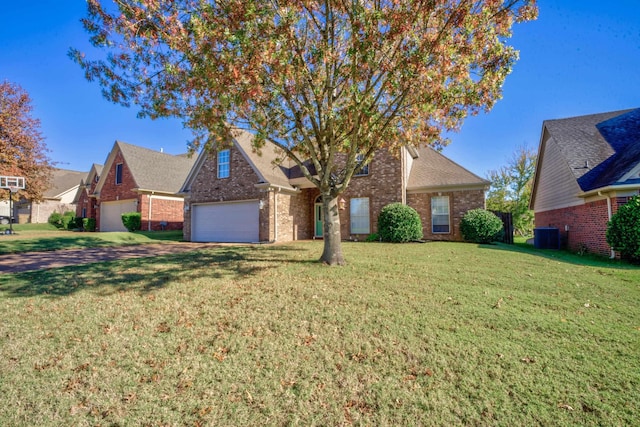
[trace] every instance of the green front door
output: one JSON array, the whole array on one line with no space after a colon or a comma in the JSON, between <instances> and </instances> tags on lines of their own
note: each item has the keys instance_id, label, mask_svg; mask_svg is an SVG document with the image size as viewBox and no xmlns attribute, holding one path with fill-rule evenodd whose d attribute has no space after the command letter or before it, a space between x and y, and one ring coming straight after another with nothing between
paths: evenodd
<instances>
[{"instance_id":1,"label":"green front door","mask_svg":"<svg viewBox=\"0 0 640 427\"><path fill-rule=\"evenodd\" d=\"M322 209L322 203L316 203L315 206L315 228L314 237L318 238L319 237L323 237L323 230Z\"/></svg>"}]
</instances>

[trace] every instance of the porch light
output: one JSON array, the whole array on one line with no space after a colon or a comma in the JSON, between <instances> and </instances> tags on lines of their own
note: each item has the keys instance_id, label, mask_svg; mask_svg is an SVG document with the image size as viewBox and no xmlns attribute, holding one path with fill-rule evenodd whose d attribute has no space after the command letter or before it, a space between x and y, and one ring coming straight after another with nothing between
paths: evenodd
<instances>
[{"instance_id":1,"label":"porch light","mask_svg":"<svg viewBox=\"0 0 640 427\"><path fill-rule=\"evenodd\" d=\"M345 199L341 197L338 202L339 208L339 210L345 210L346 208L346 201Z\"/></svg>"},{"instance_id":2,"label":"porch light","mask_svg":"<svg viewBox=\"0 0 640 427\"><path fill-rule=\"evenodd\" d=\"M259 200L259 208L260 210L264 209L265 205L265 204L264 200Z\"/></svg>"}]
</instances>

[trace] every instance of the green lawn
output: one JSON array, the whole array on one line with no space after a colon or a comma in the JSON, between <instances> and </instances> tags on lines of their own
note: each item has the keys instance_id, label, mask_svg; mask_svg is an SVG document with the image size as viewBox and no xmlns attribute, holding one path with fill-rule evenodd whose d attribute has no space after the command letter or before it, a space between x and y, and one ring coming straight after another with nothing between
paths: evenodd
<instances>
[{"instance_id":1,"label":"green lawn","mask_svg":"<svg viewBox=\"0 0 640 427\"><path fill-rule=\"evenodd\" d=\"M322 251L322 242L303 242L295 244L221 248L194 253L0 276L0 425L346 425L637 425L640 403L640 268L591 259L588 266L580 265L581 258L555 252L527 250L517 247L443 243L410 244L344 243L347 266L333 269L314 262Z\"/></svg>"},{"instance_id":2,"label":"green lawn","mask_svg":"<svg viewBox=\"0 0 640 427\"><path fill-rule=\"evenodd\" d=\"M155 243L162 241L181 241L183 237L182 230L150 232L140 231L131 233L125 232L94 233L60 230L49 224L15 224L14 229L15 235L9 235L1 234L4 230L0 229L0 254L17 253L37 251L45 251L80 248Z\"/></svg>"}]
</instances>

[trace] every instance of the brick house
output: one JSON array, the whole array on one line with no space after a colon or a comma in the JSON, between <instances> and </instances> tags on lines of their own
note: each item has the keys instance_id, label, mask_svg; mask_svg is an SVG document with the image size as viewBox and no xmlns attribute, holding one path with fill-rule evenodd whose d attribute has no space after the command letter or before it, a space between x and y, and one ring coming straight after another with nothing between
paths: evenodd
<instances>
[{"instance_id":1,"label":"brick house","mask_svg":"<svg viewBox=\"0 0 640 427\"><path fill-rule=\"evenodd\" d=\"M561 240L568 249L575 251L586 250L593 253L613 256L613 252L606 242L607 223L620 206L627 202L629 197L640 193L640 108L554 120L548 120L543 123L530 207L535 212L535 227L551 227L559 229Z\"/></svg>"},{"instance_id":2,"label":"brick house","mask_svg":"<svg viewBox=\"0 0 640 427\"><path fill-rule=\"evenodd\" d=\"M104 165L93 164L87 176L81 180L79 187L74 200L76 207L76 217L85 218L91 218L96 219L97 215L97 207L95 198L91 197L95 190L99 181L100 176Z\"/></svg>"},{"instance_id":3,"label":"brick house","mask_svg":"<svg viewBox=\"0 0 640 427\"><path fill-rule=\"evenodd\" d=\"M181 229L183 225L184 209L183 196L177 193L194 163L195 159L184 155L172 155L116 141L108 156L91 197L96 199L95 216L98 231L126 231L121 220L121 214L127 212L141 212L142 230Z\"/></svg>"},{"instance_id":4,"label":"brick house","mask_svg":"<svg viewBox=\"0 0 640 427\"><path fill-rule=\"evenodd\" d=\"M43 200L40 202L35 202L28 199L23 199L15 203L19 222L38 223L47 223L49 216L55 212L63 213L67 211L76 211L75 197L78 190L80 181L86 174L86 172L54 168L52 172L51 186L43 193Z\"/></svg>"},{"instance_id":5,"label":"brick house","mask_svg":"<svg viewBox=\"0 0 640 427\"><path fill-rule=\"evenodd\" d=\"M275 161L280 154L275 146L267 143L259 155L252 150L252 134L240 130L230 148L211 153L201 152L182 189L185 199L184 239L190 241L247 242L281 242L322 237L323 224L319 192L300 172L298 167L286 162L276 165ZM470 209L484 207L484 195L489 183L453 162L431 148L405 148L397 158L386 151L380 150L359 175L352 178L348 188L339 198L341 207L340 215L342 239L362 240L377 230L377 220L380 210L389 203L400 202L415 207L422 219L425 240L462 240L459 228L460 218Z\"/></svg>"}]
</instances>

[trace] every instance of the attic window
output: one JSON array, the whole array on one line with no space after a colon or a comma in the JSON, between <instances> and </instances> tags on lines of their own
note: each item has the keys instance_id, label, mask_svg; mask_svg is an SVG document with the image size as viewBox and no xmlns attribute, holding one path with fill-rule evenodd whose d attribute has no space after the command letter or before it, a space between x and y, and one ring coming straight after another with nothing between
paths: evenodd
<instances>
[{"instance_id":1,"label":"attic window","mask_svg":"<svg viewBox=\"0 0 640 427\"><path fill-rule=\"evenodd\" d=\"M218 152L217 160L217 178L228 178L230 174L230 150L226 149Z\"/></svg>"},{"instance_id":2,"label":"attic window","mask_svg":"<svg viewBox=\"0 0 640 427\"><path fill-rule=\"evenodd\" d=\"M123 164L121 163L117 164L116 165L116 169L115 173L116 175L115 180L115 184L117 185L122 184L122 180Z\"/></svg>"}]
</instances>

